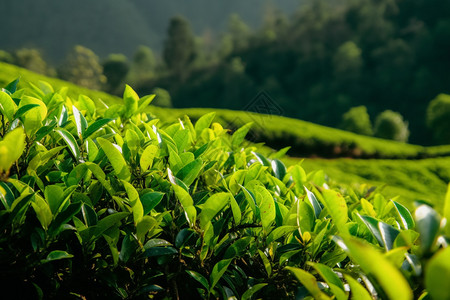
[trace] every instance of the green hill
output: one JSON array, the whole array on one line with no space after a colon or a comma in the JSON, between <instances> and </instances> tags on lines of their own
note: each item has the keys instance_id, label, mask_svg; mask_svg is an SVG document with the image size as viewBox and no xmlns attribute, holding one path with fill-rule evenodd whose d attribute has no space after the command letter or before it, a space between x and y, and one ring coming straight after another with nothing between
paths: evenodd
<instances>
[{"instance_id":1,"label":"green hill","mask_svg":"<svg viewBox=\"0 0 450 300\"><path fill-rule=\"evenodd\" d=\"M254 131L250 133L248 137L250 141L255 142L266 141L266 144L274 149L279 149L291 144L292 150L287 154L298 157L307 157L302 164L307 171L322 169L333 180L347 185L362 184L367 184L383 188L386 195L390 197L401 196L400 201L411 207L413 200L423 200L431 202L441 209L443 196L450 178L450 146L426 147L400 143L363 136L302 121L282 117L270 116L239 111L215 110L216 114L216 121L220 122L224 127L233 129L247 122L254 122ZM79 94L85 94L95 101L100 108L103 102L109 105L121 103L122 99L99 91L89 90L61 80L47 77L8 64L0 63L0 86L4 86L9 82L20 76L20 87L28 87L30 82L47 81L57 89L67 86L69 90L67 95L76 100ZM164 122L170 122L186 114L193 119L197 119L212 109L170 109L151 106L148 112L159 118ZM288 165L296 164L300 158L283 156L284 162ZM270 148L262 145L260 151L268 154L275 152ZM355 158L324 159L319 157L336 157L344 156L351 156ZM386 159L373 159L374 157L383 157ZM366 157L373 157L371 159L361 159ZM358 156L363 158L354 159Z\"/></svg>"}]
</instances>

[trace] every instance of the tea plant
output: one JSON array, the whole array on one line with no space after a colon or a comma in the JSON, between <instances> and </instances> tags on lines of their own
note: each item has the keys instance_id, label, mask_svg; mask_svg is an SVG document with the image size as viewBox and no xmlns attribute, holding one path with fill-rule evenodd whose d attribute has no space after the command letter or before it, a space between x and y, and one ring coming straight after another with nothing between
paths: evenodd
<instances>
[{"instance_id":1,"label":"tea plant","mask_svg":"<svg viewBox=\"0 0 450 300\"><path fill-rule=\"evenodd\" d=\"M245 138L252 124L247 124L232 133L214 121L214 113L205 114L193 124L187 116L168 126L159 126L159 120L144 112L154 97L140 97L127 85L121 105L98 108L89 97L81 95L76 99L68 97L66 89L55 90L46 82L39 82L28 90L17 90L17 80L0 91L0 202L0 280L3 291L31 298L105 298L238 299L265 298L372 299L450 298L446 284L450 277L448 238L450 234L450 225L444 221L450 217L450 192L446 198L442 217L429 205L419 202L414 215L395 199L387 199L372 189L362 186L356 190L338 186L329 186L321 170L306 174L300 164L287 168L276 154L270 158L259 153L256 145L246 145Z\"/></svg>"}]
</instances>

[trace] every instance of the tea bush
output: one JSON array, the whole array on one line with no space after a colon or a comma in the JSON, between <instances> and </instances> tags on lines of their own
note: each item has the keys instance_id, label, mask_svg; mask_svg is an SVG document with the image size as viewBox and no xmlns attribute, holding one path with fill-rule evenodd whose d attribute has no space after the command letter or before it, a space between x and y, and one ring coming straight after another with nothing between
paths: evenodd
<instances>
[{"instance_id":1,"label":"tea bush","mask_svg":"<svg viewBox=\"0 0 450 300\"><path fill-rule=\"evenodd\" d=\"M328 184L321 170L306 174L300 164L287 168L279 159L264 157L255 146L245 146L245 137L252 125L248 123L231 134L214 120L214 113L205 114L193 124L187 116L168 126L159 126L159 121L143 112L154 96L139 98L128 85L125 90L122 105L108 107L101 114L88 96L81 95L76 99L68 98L66 88L55 91L51 85L41 81L28 90L17 90L17 80L0 91L0 203L0 282L3 293L32 298L109 298L116 299L180 298L227 299L275 298L364 299L378 298L407 299L450 299L450 293L446 287L450 274L448 242L450 227L444 220L450 218L450 192L446 197L442 216L426 203L418 203L414 215L395 199L387 199L373 190L362 187L355 190Z\"/></svg>"}]
</instances>

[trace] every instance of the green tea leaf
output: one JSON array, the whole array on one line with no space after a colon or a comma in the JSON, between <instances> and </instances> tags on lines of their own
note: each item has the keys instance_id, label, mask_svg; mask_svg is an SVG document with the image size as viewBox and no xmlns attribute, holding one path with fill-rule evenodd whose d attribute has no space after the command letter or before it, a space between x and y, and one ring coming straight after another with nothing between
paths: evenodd
<instances>
[{"instance_id":1,"label":"green tea leaf","mask_svg":"<svg viewBox=\"0 0 450 300\"><path fill-rule=\"evenodd\" d=\"M42 121L46 119L47 113L47 108L45 104L40 100L36 98L28 96L24 96L21 100L19 105L19 109L26 105L32 104L36 104L37 106L29 110L23 115L22 119L26 133L29 135L35 134L38 129L42 126Z\"/></svg>"},{"instance_id":2,"label":"green tea leaf","mask_svg":"<svg viewBox=\"0 0 450 300\"><path fill-rule=\"evenodd\" d=\"M110 184L106 179L106 176L102 169L96 164L90 162L86 162L85 164L87 167L98 180L110 195L112 196L114 195L114 191Z\"/></svg>"},{"instance_id":3,"label":"green tea leaf","mask_svg":"<svg viewBox=\"0 0 450 300\"><path fill-rule=\"evenodd\" d=\"M17 110L17 106L15 102L12 100L11 96L6 93L2 91L0 91L0 113L4 115L8 120L10 122L14 121L14 116Z\"/></svg>"},{"instance_id":4,"label":"green tea leaf","mask_svg":"<svg viewBox=\"0 0 450 300\"><path fill-rule=\"evenodd\" d=\"M52 213L48 204L42 197L37 195L31 203L34 210L38 219L40 222L45 231L46 230L52 221L52 217L53 217Z\"/></svg>"},{"instance_id":5,"label":"green tea leaf","mask_svg":"<svg viewBox=\"0 0 450 300\"><path fill-rule=\"evenodd\" d=\"M445 234L448 236L450 236L450 182L448 185L447 192L445 198L443 213L443 217L446 218L447 221L445 227L444 226Z\"/></svg>"},{"instance_id":6,"label":"green tea leaf","mask_svg":"<svg viewBox=\"0 0 450 300\"><path fill-rule=\"evenodd\" d=\"M78 100L78 106L81 111L86 111L90 116L94 116L96 109L95 103L94 103L92 99L85 95L79 95Z\"/></svg>"},{"instance_id":7,"label":"green tea leaf","mask_svg":"<svg viewBox=\"0 0 450 300\"><path fill-rule=\"evenodd\" d=\"M178 153L181 153L186 149L190 142L190 134L189 130L185 129L184 129L176 132L173 138L173 139L176 144L178 151Z\"/></svg>"},{"instance_id":8,"label":"green tea leaf","mask_svg":"<svg viewBox=\"0 0 450 300\"><path fill-rule=\"evenodd\" d=\"M176 177L183 181L187 186L190 186L195 180L199 174L203 166L203 159L199 158L191 162L186 165L181 169L180 169L176 175Z\"/></svg>"},{"instance_id":9,"label":"green tea leaf","mask_svg":"<svg viewBox=\"0 0 450 300\"><path fill-rule=\"evenodd\" d=\"M359 264L362 270L368 274L374 276L389 298L390 299L408 300L413 299L413 294L408 283L400 271L396 268L380 253L371 246L354 238L344 238L345 245L348 249L350 257L358 264Z\"/></svg>"},{"instance_id":10,"label":"green tea leaf","mask_svg":"<svg viewBox=\"0 0 450 300\"><path fill-rule=\"evenodd\" d=\"M141 98L138 103L138 111L140 112L144 112L148 106L154 99L156 95L154 94L150 95L148 95Z\"/></svg>"},{"instance_id":11,"label":"green tea leaf","mask_svg":"<svg viewBox=\"0 0 450 300\"><path fill-rule=\"evenodd\" d=\"M143 207L143 214L145 215L149 214L151 210L157 206L161 201L164 195L164 193L158 192L149 192L147 193L146 193L140 197Z\"/></svg>"},{"instance_id":12,"label":"green tea leaf","mask_svg":"<svg viewBox=\"0 0 450 300\"><path fill-rule=\"evenodd\" d=\"M66 130L61 128L58 128L54 130L57 133L61 136L69 148L70 151L74 157L76 161L79 161L80 159L80 151L77 143L75 139L71 133Z\"/></svg>"},{"instance_id":13,"label":"green tea leaf","mask_svg":"<svg viewBox=\"0 0 450 300\"><path fill-rule=\"evenodd\" d=\"M45 187L44 196L51 210L52 214L56 214L64 200L64 193L63 189L59 186L55 185L49 185Z\"/></svg>"},{"instance_id":14,"label":"green tea leaf","mask_svg":"<svg viewBox=\"0 0 450 300\"><path fill-rule=\"evenodd\" d=\"M62 259L66 259L74 257L73 255L61 250L54 250L48 254L46 258L43 262L48 262Z\"/></svg>"},{"instance_id":15,"label":"green tea leaf","mask_svg":"<svg viewBox=\"0 0 450 300\"><path fill-rule=\"evenodd\" d=\"M439 232L440 226L440 217L434 209L427 205L420 205L415 212L416 225L417 229L420 234L420 238L421 242L420 246L423 252L427 252L433 247L437 238Z\"/></svg>"},{"instance_id":16,"label":"green tea leaf","mask_svg":"<svg viewBox=\"0 0 450 300\"><path fill-rule=\"evenodd\" d=\"M185 212L185 215L190 227L194 227L196 222L197 214L192 198L186 190L182 187L178 185L174 184L172 184L172 186L174 190L176 196L180 202Z\"/></svg>"},{"instance_id":17,"label":"green tea leaf","mask_svg":"<svg viewBox=\"0 0 450 300\"><path fill-rule=\"evenodd\" d=\"M137 151L140 146L140 140L138 135L134 130L130 129L128 129L125 134L125 140L129 149L130 149L133 156L135 155Z\"/></svg>"},{"instance_id":18,"label":"green tea leaf","mask_svg":"<svg viewBox=\"0 0 450 300\"><path fill-rule=\"evenodd\" d=\"M22 155L25 148L25 136L24 131L22 127L19 127L5 135L2 141L0 141L0 173L7 172L10 168Z\"/></svg>"},{"instance_id":19,"label":"green tea leaf","mask_svg":"<svg viewBox=\"0 0 450 300\"><path fill-rule=\"evenodd\" d=\"M253 295L264 287L268 285L267 283L259 283L261 284L257 284L251 287L242 295L241 300L250 300Z\"/></svg>"},{"instance_id":20,"label":"green tea leaf","mask_svg":"<svg viewBox=\"0 0 450 300\"><path fill-rule=\"evenodd\" d=\"M299 165L298 164L289 168L289 173L290 173L295 184L294 189L295 187L295 191L299 194L302 193L302 190L307 181L307 177L306 173L303 168Z\"/></svg>"},{"instance_id":21,"label":"green tea leaf","mask_svg":"<svg viewBox=\"0 0 450 300\"><path fill-rule=\"evenodd\" d=\"M407 208L399 203L395 201L392 201L400 218L401 218L402 224L405 229L413 229L415 226L414 220L411 214Z\"/></svg>"},{"instance_id":22,"label":"green tea leaf","mask_svg":"<svg viewBox=\"0 0 450 300\"><path fill-rule=\"evenodd\" d=\"M102 235L105 231L109 229L115 225L123 219L129 215L129 213L125 212L117 212L119 213L114 213L105 217L102 219L98 221L97 226L95 229L94 236L98 237Z\"/></svg>"},{"instance_id":23,"label":"green tea leaf","mask_svg":"<svg viewBox=\"0 0 450 300\"><path fill-rule=\"evenodd\" d=\"M318 219L322 210L322 209L315 195L304 186L304 188L307 194L307 197L312 206L314 210L315 218Z\"/></svg>"},{"instance_id":24,"label":"green tea leaf","mask_svg":"<svg viewBox=\"0 0 450 300\"><path fill-rule=\"evenodd\" d=\"M217 193L209 197L204 204L200 205L201 211L199 215L200 223L200 228L205 229L207 224L229 203L232 196L230 193L226 193L222 192L223 193Z\"/></svg>"},{"instance_id":25,"label":"green tea leaf","mask_svg":"<svg viewBox=\"0 0 450 300\"><path fill-rule=\"evenodd\" d=\"M137 244L134 238L129 234L127 234L122 241L119 257L119 259L125 263L131 258L136 251L137 245Z\"/></svg>"},{"instance_id":26,"label":"green tea leaf","mask_svg":"<svg viewBox=\"0 0 450 300\"><path fill-rule=\"evenodd\" d=\"M246 124L234 132L232 136L231 143L232 149L235 150L241 145L245 138L245 137L249 131L253 124L253 122L251 122Z\"/></svg>"},{"instance_id":27,"label":"green tea leaf","mask_svg":"<svg viewBox=\"0 0 450 300\"><path fill-rule=\"evenodd\" d=\"M222 260L215 264L212 270L210 277L210 290L212 290L216 285L220 279L226 271L232 260L233 259L224 259L226 260Z\"/></svg>"},{"instance_id":28,"label":"green tea leaf","mask_svg":"<svg viewBox=\"0 0 450 300\"><path fill-rule=\"evenodd\" d=\"M397 236L399 235L400 231L389 225L383 222L379 222L378 224L378 228L380 232L386 251L392 250L394 242Z\"/></svg>"},{"instance_id":29,"label":"green tea leaf","mask_svg":"<svg viewBox=\"0 0 450 300\"><path fill-rule=\"evenodd\" d=\"M54 128L58 125L56 121L54 120L47 124L49 125L43 126L39 129L38 130L35 135L36 139L36 141L39 141L47 135L54 130Z\"/></svg>"},{"instance_id":30,"label":"green tea leaf","mask_svg":"<svg viewBox=\"0 0 450 300\"><path fill-rule=\"evenodd\" d=\"M84 203L81 208L81 214L86 225L89 227L96 225L98 222L98 217L96 213L93 208L92 208L88 205Z\"/></svg>"},{"instance_id":31,"label":"green tea leaf","mask_svg":"<svg viewBox=\"0 0 450 300\"><path fill-rule=\"evenodd\" d=\"M230 197L230 203L234 220L236 225L240 224L242 215L240 214L242 213L240 208L234 197Z\"/></svg>"},{"instance_id":32,"label":"green tea leaf","mask_svg":"<svg viewBox=\"0 0 450 300\"><path fill-rule=\"evenodd\" d=\"M379 221L376 219L372 217L368 216L362 216L358 215L363 221L366 226L376 239L378 242L380 246L384 246L384 242L380 232L380 230L378 226Z\"/></svg>"},{"instance_id":33,"label":"green tea leaf","mask_svg":"<svg viewBox=\"0 0 450 300\"><path fill-rule=\"evenodd\" d=\"M89 137L104 126L110 122L114 120L112 119L100 119L98 120L97 120L93 123L89 125L83 133L82 136L83 139L85 139Z\"/></svg>"},{"instance_id":34,"label":"green tea leaf","mask_svg":"<svg viewBox=\"0 0 450 300\"><path fill-rule=\"evenodd\" d=\"M149 216L144 216L137 222L136 227L136 235L138 239L141 243L143 243L147 234L152 229L156 226L158 222L153 217ZM146 250L145 246L149 247L148 243L153 240L148 241L144 247Z\"/></svg>"},{"instance_id":35,"label":"green tea leaf","mask_svg":"<svg viewBox=\"0 0 450 300\"><path fill-rule=\"evenodd\" d=\"M264 166L269 167L271 166L271 162L265 157L261 154L254 152L252 152L252 153L260 163Z\"/></svg>"},{"instance_id":36,"label":"green tea leaf","mask_svg":"<svg viewBox=\"0 0 450 300\"><path fill-rule=\"evenodd\" d=\"M271 163L272 169L275 175L275 177L282 181L283 179L286 174L286 168L284 164L279 160L278 159L274 159Z\"/></svg>"},{"instance_id":37,"label":"green tea leaf","mask_svg":"<svg viewBox=\"0 0 450 300\"><path fill-rule=\"evenodd\" d=\"M89 162L91 162L95 161L99 152L99 150L97 146L92 139L88 138L87 138L85 143L86 147L87 155L88 153L88 158Z\"/></svg>"},{"instance_id":38,"label":"green tea leaf","mask_svg":"<svg viewBox=\"0 0 450 300\"><path fill-rule=\"evenodd\" d=\"M373 299L368 291L356 280L352 277L348 275L344 274L344 278L345 278L350 287L351 295L351 299L354 300L371 300Z\"/></svg>"},{"instance_id":39,"label":"green tea leaf","mask_svg":"<svg viewBox=\"0 0 450 300\"><path fill-rule=\"evenodd\" d=\"M286 267L287 270L294 274L294 275L301 283L310 293L314 298L314 299L321 300L330 300L331 298L321 291L315 278L313 275L299 268L291 267Z\"/></svg>"},{"instance_id":40,"label":"green tea leaf","mask_svg":"<svg viewBox=\"0 0 450 300\"><path fill-rule=\"evenodd\" d=\"M332 219L341 234L347 234L348 230L346 225L348 218L348 208L345 201L344 197L340 194L334 191L330 190L325 190L322 192L324 200L324 203L332 217Z\"/></svg>"},{"instance_id":41,"label":"green tea leaf","mask_svg":"<svg viewBox=\"0 0 450 300\"><path fill-rule=\"evenodd\" d=\"M148 145L150 146L146 147L141 156L140 160L140 164L142 171L146 171L152 166L153 162L154 159L159 148L157 146L153 145Z\"/></svg>"},{"instance_id":42,"label":"green tea leaf","mask_svg":"<svg viewBox=\"0 0 450 300\"><path fill-rule=\"evenodd\" d=\"M69 206L59 213L50 225L49 229L48 231L50 236L54 236L58 234L62 229L64 225L68 223L72 218L74 216L80 211L82 203L80 202L76 202L78 203L73 203L69 205Z\"/></svg>"},{"instance_id":43,"label":"green tea leaf","mask_svg":"<svg viewBox=\"0 0 450 300\"><path fill-rule=\"evenodd\" d=\"M272 268L269 260L265 254L260 250L258 250L258 252L263 262L264 267L269 278L271 277L272 272Z\"/></svg>"},{"instance_id":44,"label":"green tea leaf","mask_svg":"<svg viewBox=\"0 0 450 300\"><path fill-rule=\"evenodd\" d=\"M11 82L6 85L5 90L9 91L12 95L13 94L16 92L18 83L19 83L20 77Z\"/></svg>"},{"instance_id":45,"label":"green tea leaf","mask_svg":"<svg viewBox=\"0 0 450 300\"><path fill-rule=\"evenodd\" d=\"M144 246L144 249L148 249L154 247L159 247L172 246L172 244L166 240L162 239L158 239L154 238L146 242Z\"/></svg>"},{"instance_id":46,"label":"green tea leaf","mask_svg":"<svg viewBox=\"0 0 450 300\"><path fill-rule=\"evenodd\" d=\"M215 112L211 112L209 113L204 115L196 122L195 126L195 130L198 136L199 135L200 135L203 130L204 129L209 128L216 114Z\"/></svg>"},{"instance_id":47,"label":"green tea leaf","mask_svg":"<svg viewBox=\"0 0 450 300\"><path fill-rule=\"evenodd\" d=\"M147 257L157 257L167 255L171 255L178 254L178 252L175 248L171 247L154 247L146 250L144 255Z\"/></svg>"},{"instance_id":48,"label":"green tea leaf","mask_svg":"<svg viewBox=\"0 0 450 300\"><path fill-rule=\"evenodd\" d=\"M275 202L271 194L267 190L267 189L261 186L256 186L255 190L255 194L257 203L259 203L260 213L262 225L267 233L269 228L275 220L276 214Z\"/></svg>"},{"instance_id":49,"label":"green tea leaf","mask_svg":"<svg viewBox=\"0 0 450 300\"><path fill-rule=\"evenodd\" d=\"M186 271L191 277L197 281L208 291L210 290L209 284L207 279L204 276L197 272L190 270L186 270Z\"/></svg>"},{"instance_id":50,"label":"green tea leaf","mask_svg":"<svg viewBox=\"0 0 450 300\"><path fill-rule=\"evenodd\" d=\"M138 108L139 97L135 91L128 85L126 85L124 91L123 98L125 106L125 115L126 117L130 117L137 112Z\"/></svg>"},{"instance_id":51,"label":"green tea leaf","mask_svg":"<svg viewBox=\"0 0 450 300\"><path fill-rule=\"evenodd\" d=\"M32 109L36 107L39 107L39 104L28 104L23 106L22 106L18 109L14 115L14 119L20 118L27 112Z\"/></svg>"},{"instance_id":52,"label":"green tea leaf","mask_svg":"<svg viewBox=\"0 0 450 300\"><path fill-rule=\"evenodd\" d=\"M269 244L290 233L291 233L297 229L297 226L280 226L271 231L266 240L268 244Z\"/></svg>"},{"instance_id":53,"label":"green tea leaf","mask_svg":"<svg viewBox=\"0 0 450 300\"><path fill-rule=\"evenodd\" d=\"M344 300L348 299L348 296L346 295L344 286L342 282L334 271L329 267L323 264L310 262L306 262L314 268L330 287L331 290L338 300Z\"/></svg>"},{"instance_id":54,"label":"green tea leaf","mask_svg":"<svg viewBox=\"0 0 450 300\"><path fill-rule=\"evenodd\" d=\"M430 295L432 299L450 299L450 289L448 288L448 284L450 276L450 248L446 248L438 251L430 260L425 270L425 284L426 288Z\"/></svg>"},{"instance_id":55,"label":"green tea leaf","mask_svg":"<svg viewBox=\"0 0 450 300\"><path fill-rule=\"evenodd\" d=\"M226 259L238 257L240 257L246 254L247 248L253 239L253 237L247 236L242 238L241 238L236 241L230 246L228 248L225 253L223 258Z\"/></svg>"},{"instance_id":56,"label":"green tea leaf","mask_svg":"<svg viewBox=\"0 0 450 300\"><path fill-rule=\"evenodd\" d=\"M122 180L129 182L131 177L131 173L125 160L121 153L112 143L105 139L100 137L96 139L100 145L108 158L114 170L117 177Z\"/></svg>"},{"instance_id":57,"label":"green tea leaf","mask_svg":"<svg viewBox=\"0 0 450 300\"><path fill-rule=\"evenodd\" d=\"M72 106L73 115L74 117L77 130L78 137L82 138L86 129L88 126L88 124L85 118L78 109L74 106Z\"/></svg>"},{"instance_id":58,"label":"green tea leaf","mask_svg":"<svg viewBox=\"0 0 450 300\"><path fill-rule=\"evenodd\" d=\"M142 218L144 214L143 213L143 206L139 198L139 195L136 189L131 184L127 182L122 180L122 184L123 184L127 193L131 208L132 208L134 222L135 222L136 225Z\"/></svg>"}]
</instances>

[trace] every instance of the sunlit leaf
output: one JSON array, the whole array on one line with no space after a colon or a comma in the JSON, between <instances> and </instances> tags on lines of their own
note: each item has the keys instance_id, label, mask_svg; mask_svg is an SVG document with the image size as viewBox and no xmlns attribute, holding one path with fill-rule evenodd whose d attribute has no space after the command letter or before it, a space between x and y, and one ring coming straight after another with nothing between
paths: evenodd
<instances>
[{"instance_id":1,"label":"sunlit leaf","mask_svg":"<svg viewBox=\"0 0 450 300\"><path fill-rule=\"evenodd\" d=\"M131 177L131 174L127 164L123 156L120 152L112 143L105 139L100 137L96 139L100 145L108 158L114 170L117 177L122 180L129 182Z\"/></svg>"},{"instance_id":2,"label":"sunlit leaf","mask_svg":"<svg viewBox=\"0 0 450 300\"><path fill-rule=\"evenodd\" d=\"M97 120L88 126L82 135L82 138L85 139L89 137L104 126L110 122L114 120L112 119L100 119L98 120Z\"/></svg>"},{"instance_id":3,"label":"sunlit leaf","mask_svg":"<svg viewBox=\"0 0 450 300\"><path fill-rule=\"evenodd\" d=\"M448 288L448 284L450 276L450 248L446 248L438 251L430 260L425 270L425 282L426 288L430 295L432 299L450 299L450 289Z\"/></svg>"},{"instance_id":4,"label":"sunlit leaf","mask_svg":"<svg viewBox=\"0 0 450 300\"><path fill-rule=\"evenodd\" d=\"M248 123L241 127L233 133L232 137L231 142L232 149L236 150L242 143L244 141L245 137L250 129L253 123L253 122L249 123Z\"/></svg>"},{"instance_id":5,"label":"sunlit leaf","mask_svg":"<svg viewBox=\"0 0 450 300\"><path fill-rule=\"evenodd\" d=\"M321 300L327 300L331 299L331 298L321 291L315 278L313 275L299 268L291 267L286 267L287 270L294 274L294 275L300 282L310 293L314 298L314 299Z\"/></svg>"},{"instance_id":6,"label":"sunlit leaf","mask_svg":"<svg viewBox=\"0 0 450 300\"><path fill-rule=\"evenodd\" d=\"M203 115L195 124L195 130L197 133L197 135L200 135L204 128L209 128L216 114L215 112L210 112L210 113Z\"/></svg>"},{"instance_id":7,"label":"sunlit leaf","mask_svg":"<svg viewBox=\"0 0 450 300\"><path fill-rule=\"evenodd\" d=\"M351 295L350 299L355 300L371 300L373 299L368 291L355 279L348 275L344 275L344 277L348 283L350 287Z\"/></svg>"},{"instance_id":8,"label":"sunlit leaf","mask_svg":"<svg viewBox=\"0 0 450 300\"><path fill-rule=\"evenodd\" d=\"M59 128L55 129L56 134L57 133L61 136L69 148L70 151L74 157L77 161L80 159L80 150L78 145L75 139L71 133L66 130L62 128Z\"/></svg>"},{"instance_id":9,"label":"sunlit leaf","mask_svg":"<svg viewBox=\"0 0 450 300\"><path fill-rule=\"evenodd\" d=\"M201 212L199 215L200 227L204 229L206 227L207 223L211 221L214 217L218 213L229 203L232 196L230 193L216 193L208 198L205 203L201 205Z\"/></svg>"},{"instance_id":10,"label":"sunlit leaf","mask_svg":"<svg viewBox=\"0 0 450 300\"><path fill-rule=\"evenodd\" d=\"M405 229L413 229L415 226L414 220L411 214L407 208L399 203L395 201L392 201L400 218L402 222L402 224Z\"/></svg>"},{"instance_id":11,"label":"sunlit leaf","mask_svg":"<svg viewBox=\"0 0 450 300\"><path fill-rule=\"evenodd\" d=\"M420 238L421 242L420 244L422 251L426 252L430 250L434 245L437 238L440 226L440 217L434 209L427 205L420 205L415 212L416 225L417 229L420 234Z\"/></svg>"},{"instance_id":12,"label":"sunlit leaf","mask_svg":"<svg viewBox=\"0 0 450 300\"><path fill-rule=\"evenodd\" d=\"M230 264L232 260L233 259L227 259L219 261L217 264L214 265L210 277L210 289L213 289L216 285L227 269Z\"/></svg>"},{"instance_id":13,"label":"sunlit leaf","mask_svg":"<svg viewBox=\"0 0 450 300\"><path fill-rule=\"evenodd\" d=\"M21 157L24 151L25 147L25 136L23 128L19 127L5 135L2 141L0 141L0 173L8 171L13 164Z\"/></svg>"},{"instance_id":14,"label":"sunlit leaf","mask_svg":"<svg viewBox=\"0 0 450 300\"><path fill-rule=\"evenodd\" d=\"M344 240L350 256L356 263L360 265L361 269L368 274L372 275L377 281L390 299L408 300L413 298L413 294L408 283L400 271L396 268L380 253L371 246L354 238L345 238Z\"/></svg>"}]
</instances>

